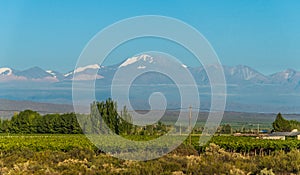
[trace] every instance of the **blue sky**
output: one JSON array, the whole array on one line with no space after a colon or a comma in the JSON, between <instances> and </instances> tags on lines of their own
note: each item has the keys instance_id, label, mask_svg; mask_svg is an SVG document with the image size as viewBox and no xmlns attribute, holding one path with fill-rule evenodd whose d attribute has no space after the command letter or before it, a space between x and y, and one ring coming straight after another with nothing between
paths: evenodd
<instances>
[{"instance_id":1,"label":"blue sky","mask_svg":"<svg viewBox=\"0 0 300 175\"><path fill-rule=\"evenodd\" d=\"M103 28L125 18L141 15L162 15L180 19L199 30L209 41L216 51L222 64L231 66L240 64L247 65L267 74L290 68L300 70L300 1L296 0L283 1L279 0L213 0L201 1L195 0L185 1L167 0L161 1L157 0L149 1L97 1L45 0L41 1L37 0L16 1L2 0L0 4L0 67L8 66L18 69L24 69L34 66L66 72L73 69L81 51L90 39ZM181 61L188 65L193 65L193 60L185 59ZM122 61L126 56L107 62L112 63Z\"/></svg>"}]
</instances>

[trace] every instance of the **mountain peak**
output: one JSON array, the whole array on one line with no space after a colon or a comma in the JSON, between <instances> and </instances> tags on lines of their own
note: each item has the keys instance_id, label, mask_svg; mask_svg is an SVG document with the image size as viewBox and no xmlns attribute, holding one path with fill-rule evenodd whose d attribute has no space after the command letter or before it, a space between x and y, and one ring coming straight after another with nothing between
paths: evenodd
<instances>
[{"instance_id":1,"label":"mountain peak","mask_svg":"<svg viewBox=\"0 0 300 175\"><path fill-rule=\"evenodd\" d=\"M278 79L281 79L288 80L295 76L297 73L297 71L292 69L287 69L281 72L276 73L271 75L271 77Z\"/></svg>"},{"instance_id":2,"label":"mountain peak","mask_svg":"<svg viewBox=\"0 0 300 175\"><path fill-rule=\"evenodd\" d=\"M72 71L71 71L64 75L65 77L72 76L73 76L74 73L77 73L84 72L91 69L101 69L99 68L103 67L98 64L90 64L92 65L82 66L84 67L79 67Z\"/></svg>"},{"instance_id":3,"label":"mountain peak","mask_svg":"<svg viewBox=\"0 0 300 175\"><path fill-rule=\"evenodd\" d=\"M129 58L122 63L119 67L119 68L127 66L134 63L138 61L142 61L150 63L153 63L154 62L154 58L151 56L147 54L143 54Z\"/></svg>"},{"instance_id":4,"label":"mountain peak","mask_svg":"<svg viewBox=\"0 0 300 175\"><path fill-rule=\"evenodd\" d=\"M268 78L259 72L255 70L248 66L242 65L238 65L234 67L226 67L225 69L225 73L228 75L226 76L231 78L229 79L238 80L248 81L257 82L266 82Z\"/></svg>"},{"instance_id":5,"label":"mountain peak","mask_svg":"<svg viewBox=\"0 0 300 175\"><path fill-rule=\"evenodd\" d=\"M36 66L31 68L30 68L23 71L16 72L15 75L20 76L26 77L30 79L36 79L43 78L51 76L52 75L48 73L41 68Z\"/></svg>"},{"instance_id":6,"label":"mountain peak","mask_svg":"<svg viewBox=\"0 0 300 175\"><path fill-rule=\"evenodd\" d=\"M13 72L11 68L9 68L3 67L5 68L0 68L0 75L11 75Z\"/></svg>"},{"instance_id":7,"label":"mountain peak","mask_svg":"<svg viewBox=\"0 0 300 175\"><path fill-rule=\"evenodd\" d=\"M291 70L290 68L285 70L282 72L293 74L297 72L296 70L292 69Z\"/></svg>"},{"instance_id":8,"label":"mountain peak","mask_svg":"<svg viewBox=\"0 0 300 175\"><path fill-rule=\"evenodd\" d=\"M295 70L291 69L288 69L284 71L284 75L285 79L289 79L294 76L297 72Z\"/></svg>"},{"instance_id":9,"label":"mountain peak","mask_svg":"<svg viewBox=\"0 0 300 175\"><path fill-rule=\"evenodd\" d=\"M28 69L24 70L25 71L30 71L34 70L37 71L45 71L43 69L37 66L33 66L35 67L32 67Z\"/></svg>"},{"instance_id":10,"label":"mountain peak","mask_svg":"<svg viewBox=\"0 0 300 175\"><path fill-rule=\"evenodd\" d=\"M84 71L88 69L100 69L100 68L99 64L91 64L93 65L88 65L83 67L79 67L73 71L75 72L78 73L76 72L80 72Z\"/></svg>"}]
</instances>

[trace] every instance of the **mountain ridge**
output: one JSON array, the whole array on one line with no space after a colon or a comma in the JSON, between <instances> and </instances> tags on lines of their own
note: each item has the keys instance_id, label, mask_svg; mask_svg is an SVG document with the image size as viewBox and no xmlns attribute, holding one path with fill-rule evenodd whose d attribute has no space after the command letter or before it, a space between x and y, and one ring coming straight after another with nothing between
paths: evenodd
<instances>
[{"instance_id":1,"label":"mountain ridge","mask_svg":"<svg viewBox=\"0 0 300 175\"><path fill-rule=\"evenodd\" d=\"M7 68L0 68L0 98L15 100L24 100L40 102L59 103L72 103L72 80L76 80L83 85L82 91L87 86L84 86L95 79L95 97L99 100L104 100L111 97L111 86L117 71L121 72L120 76L125 76L123 83L132 83L130 89L130 98L133 99L132 104L139 109L148 109L149 105L149 96L154 92L162 92L168 100L169 104L168 108L177 108L180 104L180 95L178 92L178 88L172 78L182 79L186 76L177 72L184 70L189 71L196 83L200 95L202 108L207 110L210 108L211 96L210 80L203 66L193 67L185 66L179 62L173 65L168 62L145 56L140 57L142 58L127 59L118 64L107 66L101 66L97 64L92 64L79 67L75 70L66 73L50 70L44 70L38 67L34 67L23 71ZM292 69L287 69L270 75L266 75L248 66L241 65L235 66L222 66L227 84L227 101L226 110L231 111L254 112L273 112L300 113L300 76L300 72ZM164 68L164 65L168 66L172 65L171 69L177 71L173 78L160 73L150 70L157 67ZM131 71L130 77L135 73L141 74L131 82L127 82L127 78L126 69ZM219 67L215 65L205 67L214 73Z\"/></svg>"},{"instance_id":2,"label":"mountain ridge","mask_svg":"<svg viewBox=\"0 0 300 175\"><path fill-rule=\"evenodd\" d=\"M58 82L74 80L82 81L86 80L101 79L112 78L114 73L119 69L127 66L131 66L136 63L136 69L146 69L148 64L154 64L157 62L154 57L149 55L143 54L142 55L136 56L126 59L122 62L118 64L114 65L106 66L102 66L98 64L93 64L79 67L72 71L66 73L62 73L56 70L43 70L42 68L35 66L31 68L24 70L20 71L9 67L0 68L0 82L2 81L6 82L13 81L47 81ZM263 84L289 84L293 86L296 86L300 84L300 72L292 69L288 69L278 72L276 72L270 75L266 75L246 65L228 66L223 65L223 68L227 83L234 84L256 83ZM190 71L194 76L198 84L208 84L209 82L208 78L206 74L206 70L201 66L196 67L192 67L182 64L182 66ZM98 72L96 77L92 76L94 73L96 69ZM210 69L214 69L216 67L212 65L207 67ZM74 79L74 74L78 75Z\"/></svg>"}]
</instances>

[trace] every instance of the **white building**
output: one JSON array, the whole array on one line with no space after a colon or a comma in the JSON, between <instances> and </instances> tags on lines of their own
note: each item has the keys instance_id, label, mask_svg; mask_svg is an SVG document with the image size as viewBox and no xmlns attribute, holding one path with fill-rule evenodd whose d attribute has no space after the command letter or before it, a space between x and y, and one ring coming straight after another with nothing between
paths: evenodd
<instances>
[{"instance_id":1,"label":"white building","mask_svg":"<svg viewBox=\"0 0 300 175\"><path fill-rule=\"evenodd\" d=\"M300 131L299 133L297 129L295 129L290 132L274 132L265 137L262 138L264 139L281 140L285 140L287 136L288 137L293 137L297 139L298 140L300 140Z\"/></svg>"}]
</instances>

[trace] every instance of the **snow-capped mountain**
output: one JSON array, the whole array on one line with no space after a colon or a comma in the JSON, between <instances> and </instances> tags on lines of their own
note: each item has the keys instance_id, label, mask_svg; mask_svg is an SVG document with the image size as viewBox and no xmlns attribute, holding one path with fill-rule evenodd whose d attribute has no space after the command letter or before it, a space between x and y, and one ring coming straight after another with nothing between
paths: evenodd
<instances>
[{"instance_id":1,"label":"snow-capped mountain","mask_svg":"<svg viewBox=\"0 0 300 175\"><path fill-rule=\"evenodd\" d=\"M101 66L97 64L86 65L69 72L65 73L53 70L44 70L38 67L34 67L24 70L18 70L7 67L0 68L0 98L43 101L52 102L56 103L57 101L70 102L72 99L72 80L81 81L85 83L84 81L96 80L96 86L101 88L97 89L95 93L98 97L105 98L110 97L110 86L117 71L121 71L133 70L138 73L147 72L141 75L134 80L131 90L133 98L138 101L132 103L137 103L144 106L139 100L143 98L147 99L149 94L163 90L167 94L166 97L171 98L172 103L177 104L178 102L176 94L178 90L171 79L161 74L147 71L156 67L163 68L172 68L185 70L190 72L193 76L198 86L199 92L203 101L210 101L210 86L210 82L206 71L203 66L195 67L189 67L178 62L175 64L166 59L147 54L143 54L129 58L118 64L107 66ZM290 69L270 75L265 75L248 66L238 65L240 66L222 66L228 86L228 106L227 110L237 110L261 112L275 112L282 111L291 112L300 111L300 108L294 105L300 104L299 96L300 94L300 72ZM221 68L215 65L212 65L205 68L213 72ZM185 78L183 75L177 73L176 78L180 79ZM251 104L257 105L250 109ZM290 104L295 104L291 107Z\"/></svg>"},{"instance_id":2,"label":"snow-capped mountain","mask_svg":"<svg viewBox=\"0 0 300 175\"><path fill-rule=\"evenodd\" d=\"M14 71L10 68L7 68L3 67L5 68L0 68L0 76L3 75L8 75L8 76L12 74L13 72Z\"/></svg>"},{"instance_id":3,"label":"snow-capped mountain","mask_svg":"<svg viewBox=\"0 0 300 175\"><path fill-rule=\"evenodd\" d=\"M149 65L150 67L160 65L168 66L170 64L169 59L164 58L160 56L153 56L146 54L141 54L127 59L122 63L118 66L118 68L122 68L126 67L131 66L132 69L132 66L136 68L137 69L147 69ZM183 64L181 64L182 67L187 68L187 66Z\"/></svg>"},{"instance_id":4,"label":"snow-capped mountain","mask_svg":"<svg viewBox=\"0 0 300 175\"><path fill-rule=\"evenodd\" d=\"M26 77L24 78L31 79L42 79L48 77L53 77L53 75L38 67L33 67L28 69L27 69L23 71L18 71L14 73L14 75L19 76Z\"/></svg>"},{"instance_id":5,"label":"snow-capped mountain","mask_svg":"<svg viewBox=\"0 0 300 175\"><path fill-rule=\"evenodd\" d=\"M57 82L76 80L80 81L97 79L106 83L110 83L115 73L119 69L124 69L126 68L140 70L146 70L149 68L162 65L166 67L174 64L165 59L147 54L142 54L127 59L119 64L108 66L101 66L98 64L93 64L84 66L63 74L58 71L50 70L46 71L38 67L34 67L21 71L6 67L0 68L0 81L34 81ZM283 84L294 87L294 86L299 85L300 79L300 72L290 69L267 76L247 66L241 65L231 67L229 66L223 66L225 77L228 84L242 85L249 84ZM189 67L183 64L177 64L191 72L198 85L205 85L209 84L209 79L206 70L202 67ZM171 82L162 76L156 74L150 74L144 77L143 84L154 80L163 84L169 82ZM208 68L212 72L219 68L214 65L208 66ZM97 74L95 78L95 71Z\"/></svg>"},{"instance_id":6,"label":"snow-capped mountain","mask_svg":"<svg viewBox=\"0 0 300 175\"><path fill-rule=\"evenodd\" d=\"M60 81L64 80L65 76L61 73L57 71L49 70L45 71L50 74L55 78Z\"/></svg>"},{"instance_id":7,"label":"snow-capped mountain","mask_svg":"<svg viewBox=\"0 0 300 175\"><path fill-rule=\"evenodd\" d=\"M8 82L11 81L40 81L55 82L59 81L56 76L38 67L33 67L22 71L16 70L9 68L0 68L0 73L1 71L0 77L0 81Z\"/></svg>"},{"instance_id":8,"label":"snow-capped mountain","mask_svg":"<svg viewBox=\"0 0 300 175\"><path fill-rule=\"evenodd\" d=\"M299 84L300 80L300 72L298 72L292 69L288 69L271 75L270 76L273 83L286 84Z\"/></svg>"},{"instance_id":9,"label":"snow-capped mountain","mask_svg":"<svg viewBox=\"0 0 300 175\"><path fill-rule=\"evenodd\" d=\"M94 79L93 72L101 68L103 68L96 64L93 65L89 65L82 67L80 67L73 71L71 71L65 74L63 74L57 71L51 70L44 70L41 68L37 67L33 67L22 71L16 70L9 68L0 68L0 81L6 81L4 82L15 81L29 81L50 82L59 82L67 80L90 80ZM96 78L99 79L103 78L103 76L97 74ZM76 74L76 76L74 79L74 74Z\"/></svg>"},{"instance_id":10,"label":"snow-capped mountain","mask_svg":"<svg viewBox=\"0 0 300 175\"><path fill-rule=\"evenodd\" d=\"M119 68L129 66L127 65L138 64L138 67L136 68L146 68L145 64L148 63L153 64L157 63L156 62L152 56L146 54L142 54L142 55L132 57L127 59L120 65L119 64Z\"/></svg>"},{"instance_id":11,"label":"snow-capped mountain","mask_svg":"<svg viewBox=\"0 0 300 175\"><path fill-rule=\"evenodd\" d=\"M117 69L114 71L120 70L121 74L135 74L142 73L142 75L136 79L133 83L136 84L174 84L170 78L160 73L155 73L154 74L155 70L168 69L171 71L178 70L179 68L183 69L182 68L187 70L187 66L170 58L162 56L163 55L156 55L142 54L126 59L125 61L118 65ZM185 78L180 74L176 74L177 78Z\"/></svg>"},{"instance_id":12,"label":"snow-capped mountain","mask_svg":"<svg viewBox=\"0 0 300 175\"><path fill-rule=\"evenodd\" d=\"M235 84L240 85L238 84L257 83L268 83L270 79L266 76L251 68L247 66L238 65L233 67L228 66L224 66L222 67L224 72L225 77L228 84ZM209 79L206 71L208 71L212 72L216 71L221 68L215 65L212 65L207 67L208 70L207 70L203 67L197 67L189 68L189 69L193 75L196 81L199 85L208 84L209 84Z\"/></svg>"},{"instance_id":13,"label":"snow-capped mountain","mask_svg":"<svg viewBox=\"0 0 300 175\"><path fill-rule=\"evenodd\" d=\"M253 69L247 66L241 65L237 65L239 66L231 67L224 66L224 71L226 78L226 80L230 83L238 84L243 82L244 83L267 83L269 82L269 78L268 77Z\"/></svg>"},{"instance_id":14,"label":"snow-capped mountain","mask_svg":"<svg viewBox=\"0 0 300 175\"><path fill-rule=\"evenodd\" d=\"M100 69L100 66L98 64L94 64L92 65L88 65L83 67L79 67L76 69L65 74L65 75L63 76L68 77L74 74L75 73L82 73L88 71L94 70L96 69Z\"/></svg>"},{"instance_id":15,"label":"snow-capped mountain","mask_svg":"<svg viewBox=\"0 0 300 175\"><path fill-rule=\"evenodd\" d=\"M70 80L91 80L95 79L94 73L99 71L99 69L104 68L104 67L97 64L91 64L93 65L88 65L83 67L79 67L74 70L75 71L71 71L66 74L64 74L65 79ZM102 76L97 74L96 79L100 79L104 77ZM74 76L75 74L75 78Z\"/></svg>"}]
</instances>

